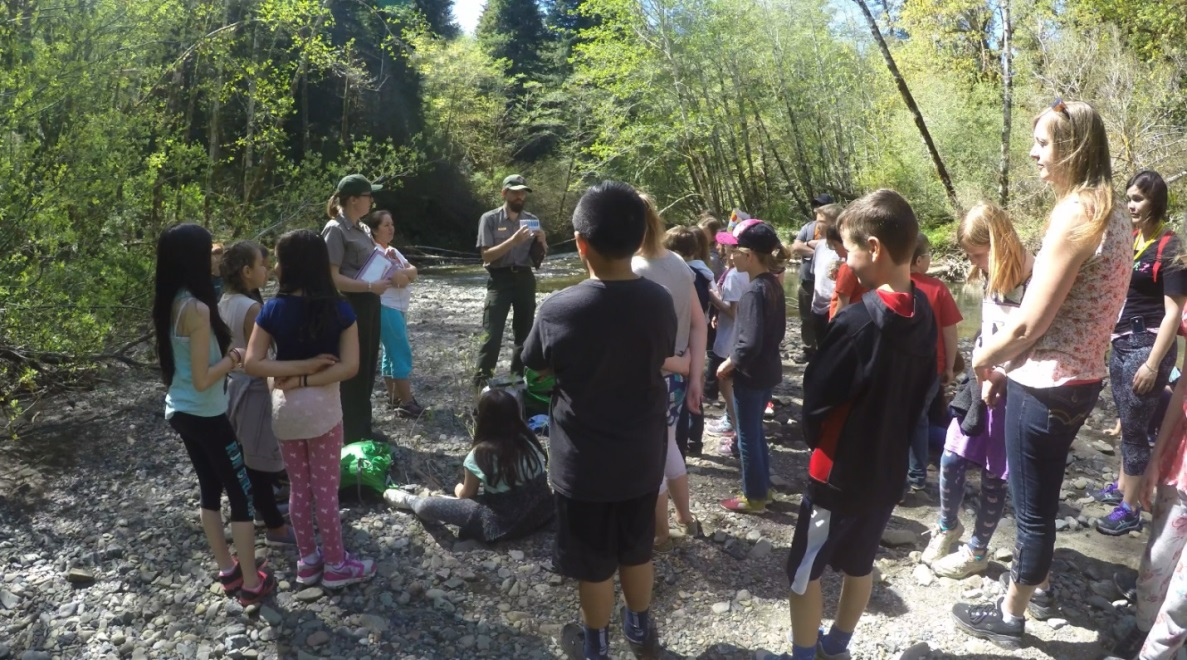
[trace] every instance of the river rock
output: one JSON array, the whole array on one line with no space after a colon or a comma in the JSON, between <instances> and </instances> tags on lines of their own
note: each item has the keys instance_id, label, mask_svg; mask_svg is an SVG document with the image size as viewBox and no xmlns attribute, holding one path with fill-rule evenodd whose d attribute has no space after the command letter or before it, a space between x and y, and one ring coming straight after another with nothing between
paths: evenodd
<instances>
[{"instance_id":1,"label":"river rock","mask_svg":"<svg viewBox=\"0 0 1187 660\"><path fill-rule=\"evenodd\" d=\"M723 601L715 603L710 607L714 614L720 615L729 612L731 605L729 601Z\"/></svg>"},{"instance_id":2,"label":"river rock","mask_svg":"<svg viewBox=\"0 0 1187 660\"><path fill-rule=\"evenodd\" d=\"M763 559L770 555L773 549L772 543L767 539L760 539L751 549L749 553L749 559Z\"/></svg>"},{"instance_id":3,"label":"river rock","mask_svg":"<svg viewBox=\"0 0 1187 660\"><path fill-rule=\"evenodd\" d=\"M913 576L917 584L924 587L929 586L934 583L934 576L929 567L923 564L918 564L913 571Z\"/></svg>"},{"instance_id":4,"label":"river rock","mask_svg":"<svg viewBox=\"0 0 1187 660\"><path fill-rule=\"evenodd\" d=\"M909 647L903 651L897 660L925 660L930 656L931 648L927 642L919 642Z\"/></svg>"},{"instance_id":5,"label":"river rock","mask_svg":"<svg viewBox=\"0 0 1187 660\"><path fill-rule=\"evenodd\" d=\"M321 599L325 594L323 589L315 586L306 588L296 593L294 597L300 602L309 603Z\"/></svg>"},{"instance_id":6,"label":"river rock","mask_svg":"<svg viewBox=\"0 0 1187 660\"><path fill-rule=\"evenodd\" d=\"M899 547L912 546L916 545L918 539L918 535L908 530L893 528L887 528L883 533L881 537L881 544L888 547Z\"/></svg>"}]
</instances>

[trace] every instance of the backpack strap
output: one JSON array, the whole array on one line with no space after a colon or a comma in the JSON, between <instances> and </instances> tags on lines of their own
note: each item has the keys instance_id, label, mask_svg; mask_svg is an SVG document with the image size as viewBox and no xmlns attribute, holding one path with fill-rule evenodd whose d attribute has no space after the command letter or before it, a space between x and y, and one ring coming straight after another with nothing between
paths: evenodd
<instances>
[{"instance_id":1,"label":"backpack strap","mask_svg":"<svg viewBox=\"0 0 1187 660\"><path fill-rule=\"evenodd\" d=\"M1173 231L1168 230L1163 235L1159 241L1156 254L1156 259L1153 266L1153 278L1154 282L1158 282L1158 276L1163 260L1163 253L1166 245L1174 235Z\"/></svg>"}]
</instances>

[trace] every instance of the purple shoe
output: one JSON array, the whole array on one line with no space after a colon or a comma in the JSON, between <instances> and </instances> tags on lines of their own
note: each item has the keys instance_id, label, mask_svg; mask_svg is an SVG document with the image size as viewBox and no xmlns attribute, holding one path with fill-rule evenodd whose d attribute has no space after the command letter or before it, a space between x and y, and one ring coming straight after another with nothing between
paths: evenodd
<instances>
[{"instance_id":1,"label":"purple shoe","mask_svg":"<svg viewBox=\"0 0 1187 660\"><path fill-rule=\"evenodd\" d=\"M1094 500L1106 504L1119 505L1123 498L1123 493L1119 490L1117 482L1112 482L1103 489L1091 495Z\"/></svg>"},{"instance_id":2,"label":"purple shoe","mask_svg":"<svg viewBox=\"0 0 1187 660\"><path fill-rule=\"evenodd\" d=\"M1115 536L1123 535L1133 531L1140 531L1142 528L1141 507L1133 508L1122 501L1107 517L1097 521L1096 527L1099 532L1106 535Z\"/></svg>"},{"instance_id":3,"label":"purple shoe","mask_svg":"<svg viewBox=\"0 0 1187 660\"><path fill-rule=\"evenodd\" d=\"M305 557L298 560L298 574L296 580L299 585L306 586L317 584L322 579L324 567L324 562L319 552L315 561L311 562L306 562Z\"/></svg>"},{"instance_id":4,"label":"purple shoe","mask_svg":"<svg viewBox=\"0 0 1187 660\"><path fill-rule=\"evenodd\" d=\"M322 575L322 586L329 588L337 588L371 579L377 571L373 561L369 559L356 559L347 552L344 563L335 567L326 567Z\"/></svg>"}]
</instances>

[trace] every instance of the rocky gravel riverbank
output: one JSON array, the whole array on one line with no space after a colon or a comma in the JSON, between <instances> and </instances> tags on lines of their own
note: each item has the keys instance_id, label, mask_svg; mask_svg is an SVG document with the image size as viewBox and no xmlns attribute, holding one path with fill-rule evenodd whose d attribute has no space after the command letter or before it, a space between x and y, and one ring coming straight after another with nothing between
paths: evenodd
<instances>
[{"instance_id":1,"label":"rocky gravel riverbank","mask_svg":"<svg viewBox=\"0 0 1187 660\"><path fill-rule=\"evenodd\" d=\"M163 420L162 388L151 372L124 371L93 392L54 400L32 431L0 447L0 658L358 658L556 658L559 630L578 616L575 584L549 571L550 531L496 547L458 541L448 528L430 527L371 498L343 495L345 539L351 551L377 559L380 573L370 583L337 591L295 586L296 552L259 548L281 580L277 595L262 606L245 608L222 596L197 518L197 484L181 444ZM935 487L899 507L884 539L873 600L853 640L854 658L1099 658L1131 612L1110 582L1114 571L1137 566L1145 535L1109 539L1091 530L1092 519L1108 512L1087 498L1116 468L1111 442L1097 430L1111 427L1112 414L1102 405L1077 442L1067 478L1055 572L1064 616L1044 623L1027 622L1028 648L1010 652L957 634L950 623L948 609L959 599L990 599L1000 592L996 577L1010 565L1013 522L1005 519L992 547L994 560L987 576L958 581L937 577L916 562L936 510ZM785 384L776 391L777 416L767 424L777 491L775 503L764 516L731 515L715 503L740 488L736 460L710 455L690 461L694 511L704 524L706 538L681 541L673 553L658 557L654 611L670 657L741 660L763 649L783 652L789 626L783 566L805 478L806 451L797 426L802 368L786 359ZM432 411L418 423L396 419L376 400L378 426L396 447L395 477L399 482L450 490L468 447L473 397L466 385L476 344L484 292L473 279L427 275L416 288L410 320L417 396ZM836 603L839 579L825 579L828 602ZM789 318L789 357L799 330ZM616 631L615 657L630 656Z\"/></svg>"}]
</instances>

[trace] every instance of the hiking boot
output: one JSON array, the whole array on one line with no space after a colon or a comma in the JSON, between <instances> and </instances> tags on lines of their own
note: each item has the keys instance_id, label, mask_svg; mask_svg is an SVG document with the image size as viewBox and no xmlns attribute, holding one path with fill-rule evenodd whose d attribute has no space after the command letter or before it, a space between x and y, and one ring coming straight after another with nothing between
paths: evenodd
<instances>
[{"instance_id":1,"label":"hiking boot","mask_svg":"<svg viewBox=\"0 0 1187 660\"><path fill-rule=\"evenodd\" d=\"M316 584L321 580L324 570L324 562L322 556L318 553L315 560L307 561L306 558L300 558L298 562L298 571L296 579L297 584L307 586Z\"/></svg>"},{"instance_id":2,"label":"hiking boot","mask_svg":"<svg viewBox=\"0 0 1187 660\"><path fill-rule=\"evenodd\" d=\"M373 561L369 559L357 559L346 553L344 562L337 566L326 567L322 575L322 586L329 588L338 588L368 580L374 576L376 569Z\"/></svg>"},{"instance_id":3,"label":"hiking boot","mask_svg":"<svg viewBox=\"0 0 1187 660\"><path fill-rule=\"evenodd\" d=\"M409 402L401 402L394 410L395 415L402 418L411 419L417 419L424 414L425 410L415 399Z\"/></svg>"},{"instance_id":4,"label":"hiking boot","mask_svg":"<svg viewBox=\"0 0 1187 660\"><path fill-rule=\"evenodd\" d=\"M272 573L261 569L258 572L260 582L254 590L244 586L240 588L238 594L237 599L241 606L246 606L256 604L262 601L274 591L277 585L277 580Z\"/></svg>"},{"instance_id":5,"label":"hiking boot","mask_svg":"<svg viewBox=\"0 0 1187 660\"><path fill-rule=\"evenodd\" d=\"M1117 481L1109 484L1103 489L1090 495L1095 501L1107 504L1117 505L1120 504L1123 498L1123 493L1118 489Z\"/></svg>"},{"instance_id":6,"label":"hiking boot","mask_svg":"<svg viewBox=\"0 0 1187 660\"><path fill-rule=\"evenodd\" d=\"M751 500L742 495L720 501L720 504L725 508L732 511L743 513L763 513L769 500L763 499L757 499Z\"/></svg>"},{"instance_id":7,"label":"hiking boot","mask_svg":"<svg viewBox=\"0 0 1187 660\"><path fill-rule=\"evenodd\" d=\"M1053 584L1049 589L1045 590L1036 589L1033 593L1027 609L1031 617L1041 622L1059 615L1057 599ZM1008 593L1011 580L1011 574L1007 571L999 578L999 582Z\"/></svg>"},{"instance_id":8,"label":"hiking boot","mask_svg":"<svg viewBox=\"0 0 1187 660\"><path fill-rule=\"evenodd\" d=\"M937 576L955 579L962 579L968 576L984 572L988 567L987 553L982 553L979 558L967 544L962 544L955 552L944 557L931 564L931 568Z\"/></svg>"},{"instance_id":9,"label":"hiking boot","mask_svg":"<svg viewBox=\"0 0 1187 660\"><path fill-rule=\"evenodd\" d=\"M952 617L957 628L968 635L990 641L1005 649L1017 649L1021 647L1024 629L1024 620L1020 618L1013 622L1005 622L1000 609L1003 598L990 603L971 604L959 603L952 607Z\"/></svg>"},{"instance_id":10,"label":"hiking boot","mask_svg":"<svg viewBox=\"0 0 1187 660\"><path fill-rule=\"evenodd\" d=\"M621 619L623 623L623 632L633 653L637 658L647 660L658 660L662 653L654 616L648 616L648 628L640 635L628 625L628 610L624 605L621 609Z\"/></svg>"},{"instance_id":11,"label":"hiking boot","mask_svg":"<svg viewBox=\"0 0 1187 660\"><path fill-rule=\"evenodd\" d=\"M1141 508L1131 508L1126 502L1122 502L1106 517L1097 521L1096 526L1097 531L1105 535L1116 536L1124 535L1131 531L1141 531L1142 525Z\"/></svg>"},{"instance_id":12,"label":"hiking boot","mask_svg":"<svg viewBox=\"0 0 1187 660\"><path fill-rule=\"evenodd\" d=\"M954 528L945 531L938 523L930 530L931 538L921 556L921 563L929 565L948 555L951 551L952 545L959 542L964 531L963 525L958 520Z\"/></svg>"}]
</instances>

